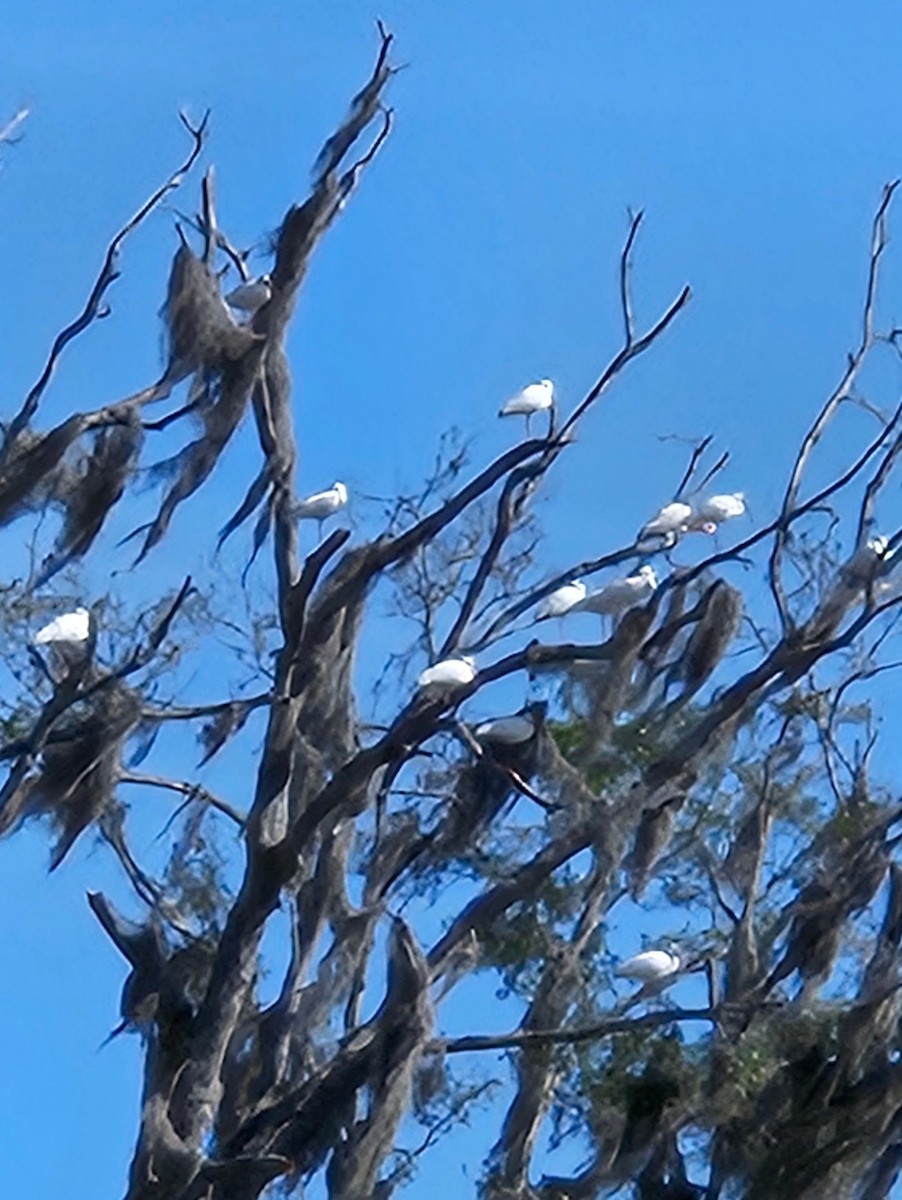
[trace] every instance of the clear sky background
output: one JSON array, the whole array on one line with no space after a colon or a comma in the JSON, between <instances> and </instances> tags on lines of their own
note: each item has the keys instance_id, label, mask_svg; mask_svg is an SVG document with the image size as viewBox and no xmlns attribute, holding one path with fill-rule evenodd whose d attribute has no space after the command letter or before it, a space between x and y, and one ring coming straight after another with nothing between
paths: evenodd
<instances>
[{"instance_id":1,"label":"clear sky background","mask_svg":"<svg viewBox=\"0 0 902 1200\"><path fill-rule=\"evenodd\" d=\"M638 320L652 320L688 281L695 298L669 335L608 395L552 478L537 509L548 534L542 560L551 571L623 544L676 488L687 450L659 436L713 434L734 453L723 487L747 491L757 520L774 512L799 435L838 377L857 334L871 218L884 183L902 172L902 8L888 0L726 4L719 0L573 0L565 4L499 0L248 4L158 1L146 6L35 1L4 17L0 64L0 118L24 102L34 106L22 143L4 154L0 185L0 241L7 284L0 292L4 338L3 415L18 408L58 329L79 312L111 234L186 154L176 110L213 111L208 157L217 167L220 221L240 246L276 228L288 204L304 197L310 163L372 67L377 15L396 33L395 60L411 64L390 86L397 128L348 209L318 251L292 334L302 493L345 479L353 492L386 495L427 472L440 433L454 423L474 438L477 460L493 455L520 434L494 416L500 401L534 377L552 376L566 407L579 399L619 343L616 266L630 206L647 212L634 266ZM0 1178L10 1196L99 1200L120 1196L137 1123L139 1049L135 1038L95 1051L117 1018L123 966L84 904L87 887L117 891L109 858L86 839L62 870L47 878L47 839L28 829L0 846ZM158 310L175 241L171 213L161 213L126 246L112 317L69 352L37 423L116 399L152 380L160 365ZM218 528L256 469L253 432L245 429L213 483L176 518L176 535L136 579L150 593L194 565L198 531ZM453 1153L438 1151L408 1194L450 1197L468 1193ZM880 310L885 324L902 324L902 252L894 248L887 263ZM495 1020L489 999L455 1015L454 1028L489 1029ZM872 379L880 401L897 398L899 370L892 363ZM367 530L375 512L358 499L351 514ZM847 451L840 439L823 450L825 470ZM173 203L192 211L198 193L188 188Z\"/></svg>"}]
</instances>

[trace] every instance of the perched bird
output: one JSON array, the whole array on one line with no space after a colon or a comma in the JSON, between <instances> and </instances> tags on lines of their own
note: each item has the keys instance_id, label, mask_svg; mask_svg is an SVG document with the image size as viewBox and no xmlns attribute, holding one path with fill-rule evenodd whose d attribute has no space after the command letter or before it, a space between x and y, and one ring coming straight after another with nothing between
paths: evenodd
<instances>
[{"instance_id":1,"label":"perched bird","mask_svg":"<svg viewBox=\"0 0 902 1200\"><path fill-rule=\"evenodd\" d=\"M65 644L76 646L87 641L90 636L90 613L85 607L79 607L74 611L61 615L42 628L35 635L33 643L37 646L49 644Z\"/></svg>"},{"instance_id":2,"label":"perched bird","mask_svg":"<svg viewBox=\"0 0 902 1200\"><path fill-rule=\"evenodd\" d=\"M470 684L476 676L475 660L467 655L440 661L422 672L418 680L419 689L432 688L439 690L452 690Z\"/></svg>"},{"instance_id":3,"label":"perched bird","mask_svg":"<svg viewBox=\"0 0 902 1200\"><path fill-rule=\"evenodd\" d=\"M475 737L480 741L491 742L508 745L514 745L524 743L534 736L536 730L534 722L530 716L522 714L496 718L482 723L475 728Z\"/></svg>"},{"instance_id":4,"label":"perched bird","mask_svg":"<svg viewBox=\"0 0 902 1200\"><path fill-rule=\"evenodd\" d=\"M264 274L254 280L242 283L226 295L225 299L228 305L252 316L271 299L272 293L271 278L269 274Z\"/></svg>"},{"instance_id":5,"label":"perched bird","mask_svg":"<svg viewBox=\"0 0 902 1200\"><path fill-rule=\"evenodd\" d=\"M331 489L312 495L298 502L292 510L293 517L298 520L313 519L317 521L319 534L321 539L323 522L341 510L348 503L348 490L343 482L335 482Z\"/></svg>"},{"instance_id":6,"label":"perched bird","mask_svg":"<svg viewBox=\"0 0 902 1200\"><path fill-rule=\"evenodd\" d=\"M39 630L34 636L33 643L35 647L46 646L49 651L49 661L45 664L33 650L33 655L45 668L49 667L51 678L58 683L72 671L82 668L88 661L93 651L92 620L89 610L82 606L73 611L61 615Z\"/></svg>"},{"instance_id":7,"label":"perched bird","mask_svg":"<svg viewBox=\"0 0 902 1200\"><path fill-rule=\"evenodd\" d=\"M730 494L717 495L696 502L693 506L693 514L689 524L689 530L709 532L707 526L712 525L716 527L726 521L743 515L746 511L745 498L742 492Z\"/></svg>"},{"instance_id":8,"label":"perched bird","mask_svg":"<svg viewBox=\"0 0 902 1200\"><path fill-rule=\"evenodd\" d=\"M628 959L614 970L616 976L640 981L645 984L665 984L678 974L682 965L679 955L671 951L649 950L638 954Z\"/></svg>"},{"instance_id":9,"label":"perched bird","mask_svg":"<svg viewBox=\"0 0 902 1200\"><path fill-rule=\"evenodd\" d=\"M511 415L524 415L526 419L526 429L528 435L531 416L536 413L549 410L553 406L554 398L554 383L548 379L543 379L538 382L529 384L503 405L499 412L500 417Z\"/></svg>"},{"instance_id":10,"label":"perched bird","mask_svg":"<svg viewBox=\"0 0 902 1200\"><path fill-rule=\"evenodd\" d=\"M861 548L857 550L841 569L841 577L850 586L866 586L874 575L878 564L889 560L894 552L889 550L889 539L882 534L868 540Z\"/></svg>"},{"instance_id":11,"label":"perched bird","mask_svg":"<svg viewBox=\"0 0 902 1200\"><path fill-rule=\"evenodd\" d=\"M693 508L688 504L681 501L673 501L662 508L639 532L637 542L649 537L663 537L668 547L675 545L679 535L687 531L693 515Z\"/></svg>"},{"instance_id":12,"label":"perched bird","mask_svg":"<svg viewBox=\"0 0 902 1200\"><path fill-rule=\"evenodd\" d=\"M880 535L870 539L856 550L852 555L839 569L838 576L809 622L808 635L814 638L822 638L834 632L850 609L862 600L886 595L887 588L883 586L891 581L878 578L883 572L883 564L891 558L894 552L889 550L889 540L884 536Z\"/></svg>"},{"instance_id":13,"label":"perched bird","mask_svg":"<svg viewBox=\"0 0 902 1200\"><path fill-rule=\"evenodd\" d=\"M537 621L556 617L561 617L575 608L587 596L587 588L584 582L576 580L564 585L552 592L541 602L537 614Z\"/></svg>"},{"instance_id":14,"label":"perched bird","mask_svg":"<svg viewBox=\"0 0 902 1200\"><path fill-rule=\"evenodd\" d=\"M618 616L648 599L656 589L658 584L656 573L650 565L643 565L636 574L620 579L612 581L601 588L587 595L576 606L579 611L589 611L601 615Z\"/></svg>"}]
</instances>

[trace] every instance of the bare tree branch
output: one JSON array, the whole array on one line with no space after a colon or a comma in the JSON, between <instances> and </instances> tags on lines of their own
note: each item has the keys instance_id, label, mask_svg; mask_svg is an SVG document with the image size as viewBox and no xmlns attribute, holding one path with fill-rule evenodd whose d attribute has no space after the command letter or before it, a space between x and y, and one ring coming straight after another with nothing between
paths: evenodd
<instances>
[{"instance_id":1,"label":"bare tree branch","mask_svg":"<svg viewBox=\"0 0 902 1200\"><path fill-rule=\"evenodd\" d=\"M193 127L185 114L180 114L180 120L192 139L192 150L184 162L144 203L116 234L108 246L101 269L81 314L58 334L40 376L29 392L20 411L5 430L3 444L0 450L0 463L5 463L12 447L35 413L41 398L52 376L60 356L69 343L105 313L103 304L106 293L119 274L118 260L122 244L169 192L180 186L198 158L203 148L209 116L206 112L199 126Z\"/></svg>"}]
</instances>

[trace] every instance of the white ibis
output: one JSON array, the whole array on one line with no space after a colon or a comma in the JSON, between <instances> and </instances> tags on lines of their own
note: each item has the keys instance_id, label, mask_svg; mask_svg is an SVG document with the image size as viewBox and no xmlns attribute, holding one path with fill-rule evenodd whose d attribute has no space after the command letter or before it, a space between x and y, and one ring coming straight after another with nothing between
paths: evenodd
<instances>
[{"instance_id":1,"label":"white ibis","mask_svg":"<svg viewBox=\"0 0 902 1200\"><path fill-rule=\"evenodd\" d=\"M272 293L271 278L269 274L264 274L254 280L242 283L226 295L225 300L229 306L252 316L271 299Z\"/></svg>"},{"instance_id":2,"label":"white ibis","mask_svg":"<svg viewBox=\"0 0 902 1200\"><path fill-rule=\"evenodd\" d=\"M638 954L628 959L615 969L615 976L636 980L646 984L663 986L679 973L682 963L679 955L671 951L650 950Z\"/></svg>"},{"instance_id":3,"label":"white ibis","mask_svg":"<svg viewBox=\"0 0 902 1200\"><path fill-rule=\"evenodd\" d=\"M664 537L668 546L674 546L680 534L686 532L693 515L693 510L690 505L681 501L673 501L662 508L639 532L637 541L650 537Z\"/></svg>"},{"instance_id":4,"label":"white ibis","mask_svg":"<svg viewBox=\"0 0 902 1200\"><path fill-rule=\"evenodd\" d=\"M73 611L59 616L38 631L34 637L34 645L61 644L76 646L87 641L90 636L90 614L87 608L79 607Z\"/></svg>"},{"instance_id":5,"label":"white ibis","mask_svg":"<svg viewBox=\"0 0 902 1200\"><path fill-rule=\"evenodd\" d=\"M550 593L540 604L537 614L537 621L554 617L561 617L575 608L587 596L587 588L584 582L577 580L573 580Z\"/></svg>"},{"instance_id":6,"label":"white ibis","mask_svg":"<svg viewBox=\"0 0 902 1200\"><path fill-rule=\"evenodd\" d=\"M322 527L325 520L339 512L348 503L348 492L345 484L341 482L336 482L331 489L312 495L299 501L292 510L292 514L295 519L313 519L317 521L320 539L322 536Z\"/></svg>"},{"instance_id":7,"label":"white ibis","mask_svg":"<svg viewBox=\"0 0 902 1200\"><path fill-rule=\"evenodd\" d=\"M618 616L648 599L656 589L658 584L656 573L650 565L643 565L636 574L612 581L601 588L587 595L577 606L580 611L589 611L601 615Z\"/></svg>"},{"instance_id":8,"label":"white ibis","mask_svg":"<svg viewBox=\"0 0 902 1200\"><path fill-rule=\"evenodd\" d=\"M443 660L424 670L418 678L419 689L429 688L438 691L451 691L467 685L472 682L476 675L475 660L467 655Z\"/></svg>"},{"instance_id":9,"label":"white ibis","mask_svg":"<svg viewBox=\"0 0 902 1200\"><path fill-rule=\"evenodd\" d=\"M516 714L497 718L481 723L475 730L475 736L479 741L506 745L516 745L524 743L535 735L535 723L529 716L522 714Z\"/></svg>"},{"instance_id":10,"label":"white ibis","mask_svg":"<svg viewBox=\"0 0 902 1200\"><path fill-rule=\"evenodd\" d=\"M716 527L728 520L742 516L746 511L745 497L743 492L717 495L696 502L693 506L693 514L689 525L690 529L708 532L707 526L712 525Z\"/></svg>"},{"instance_id":11,"label":"white ibis","mask_svg":"<svg viewBox=\"0 0 902 1200\"><path fill-rule=\"evenodd\" d=\"M499 411L499 416L520 415L525 416L527 434L529 433L530 419L536 413L549 410L553 406L554 400L554 383L548 379L543 379L537 382L529 384L513 397L506 402Z\"/></svg>"}]
</instances>

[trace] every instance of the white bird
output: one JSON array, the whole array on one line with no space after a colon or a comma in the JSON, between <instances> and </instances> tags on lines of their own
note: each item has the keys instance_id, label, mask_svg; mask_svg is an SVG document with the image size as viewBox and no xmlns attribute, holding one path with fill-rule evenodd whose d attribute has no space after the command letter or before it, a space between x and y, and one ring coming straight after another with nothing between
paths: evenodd
<instances>
[{"instance_id":1,"label":"white bird","mask_svg":"<svg viewBox=\"0 0 902 1200\"><path fill-rule=\"evenodd\" d=\"M587 595L576 607L581 611L588 611L603 615L618 616L648 599L656 589L658 584L656 573L650 565L643 565L636 574L620 579L612 581L601 588Z\"/></svg>"},{"instance_id":2,"label":"white bird","mask_svg":"<svg viewBox=\"0 0 902 1200\"><path fill-rule=\"evenodd\" d=\"M39 630L35 635L33 641L35 646L47 646L50 653L49 665L52 677L58 681L66 676L71 670L84 664L89 649L91 633L91 616L88 609L80 607L73 611L61 615Z\"/></svg>"},{"instance_id":3,"label":"white bird","mask_svg":"<svg viewBox=\"0 0 902 1200\"><path fill-rule=\"evenodd\" d=\"M254 280L242 283L226 295L225 299L228 305L252 316L272 298L271 278L269 274L264 274Z\"/></svg>"},{"instance_id":4,"label":"white bird","mask_svg":"<svg viewBox=\"0 0 902 1200\"><path fill-rule=\"evenodd\" d=\"M561 617L575 608L587 596L587 588L585 583L579 580L573 580L550 593L541 603L537 613L537 620L541 620L556 617Z\"/></svg>"},{"instance_id":5,"label":"white bird","mask_svg":"<svg viewBox=\"0 0 902 1200\"><path fill-rule=\"evenodd\" d=\"M615 969L614 974L620 977L637 980L645 984L662 984L676 976L682 965L679 955L671 951L649 950L638 954L628 959Z\"/></svg>"},{"instance_id":6,"label":"white bird","mask_svg":"<svg viewBox=\"0 0 902 1200\"><path fill-rule=\"evenodd\" d=\"M869 582L875 570L877 564L892 557L894 552L889 550L889 539L882 534L869 540L841 567L841 576L851 586L863 586Z\"/></svg>"},{"instance_id":7,"label":"white bird","mask_svg":"<svg viewBox=\"0 0 902 1200\"><path fill-rule=\"evenodd\" d=\"M506 402L499 411L499 417L511 415L524 415L526 419L526 428L528 434L531 416L536 413L550 409L554 401L554 383L548 379L543 379L538 382L529 384L513 397Z\"/></svg>"},{"instance_id":8,"label":"white bird","mask_svg":"<svg viewBox=\"0 0 902 1200\"><path fill-rule=\"evenodd\" d=\"M821 638L836 629L852 606L869 596L884 599L893 586L891 580L879 578L883 573L882 564L893 556L887 537L881 535L870 539L850 556L847 561L840 566L837 577L821 602L809 625L809 636Z\"/></svg>"},{"instance_id":9,"label":"white bird","mask_svg":"<svg viewBox=\"0 0 902 1200\"><path fill-rule=\"evenodd\" d=\"M666 538L671 546L675 543L679 535L687 531L689 523L693 516L693 509L689 504L679 501L673 501L665 506L648 522L640 530L637 541L647 537L660 536Z\"/></svg>"},{"instance_id":10,"label":"white bird","mask_svg":"<svg viewBox=\"0 0 902 1200\"><path fill-rule=\"evenodd\" d=\"M465 686L472 682L476 675L475 660L467 655L440 661L422 672L418 680L418 686L422 689L429 687L437 689L450 690Z\"/></svg>"},{"instance_id":11,"label":"white bird","mask_svg":"<svg viewBox=\"0 0 902 1200\"><path fill-rule=\"evenodd\" d=\"M313 519L318 522L319 530L319 536L322 537L322 526L324 521L341 510L348 503L348 490L343 482L335 482L331 489L312 495L299 501L292 510L293 517L298 520Z\"/></svg>"},{"instance_id":12,"label":"white bird","mask_svg":"<svg viewBox=\"0 0 902 1200\"><path fill-rule=\"evenodd\" d=\"M882 535L870 539L856 551L839 570L839 578L833 589L833 594L838 596L844 594L846 599L870 588L877 594L886 592L889 581L878 579L883 573L881 565L894 556L894 551L889 550L889 539Z\"/></svg>"},{"instance_id":13,"label":"white bird","mask_svg":"<svg viewBox=\"0 0 902 1200\"><path fill-rule=\"evenodd\" d=\"M39 630L34 637L34 645L63 644L75 646L88 641L90 634L90 613L85 607L79 607L74 611L61 615Z\"/></svg>"},{"instance_id":14,"label":"white bird","mask_svg":"<svg viewBox=\"0 0 902 1200\"><path fill-rule=\"evenodd\" d=\"M535 723L529 716L520 714L496 718L485 722L475 728L475 737L480 741L493 742L506 745L515 745L524 743L535 735Z\"/></svg>"},{"instance_id":15,"label":"white bird","mask_svg":"<svg viewBox=\"0 0 902 1200\"><path fill-rule=\"evenodd\" d=\"M738 493L717 495L696 502L693 506L693 514L689 525L689 529L707 531L705 527L710 524L716 526L726 521L743 515L746 511L745 498L742 492Z\"/></svg>"}]
</instances>

